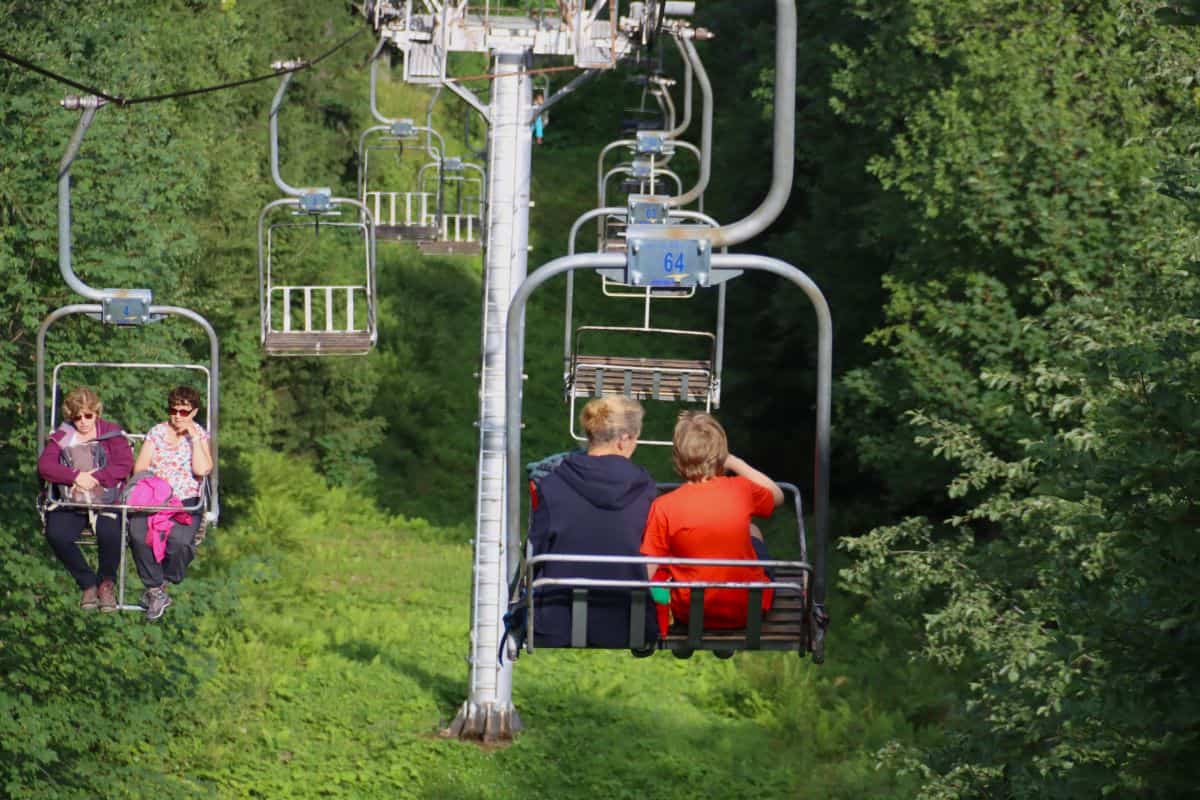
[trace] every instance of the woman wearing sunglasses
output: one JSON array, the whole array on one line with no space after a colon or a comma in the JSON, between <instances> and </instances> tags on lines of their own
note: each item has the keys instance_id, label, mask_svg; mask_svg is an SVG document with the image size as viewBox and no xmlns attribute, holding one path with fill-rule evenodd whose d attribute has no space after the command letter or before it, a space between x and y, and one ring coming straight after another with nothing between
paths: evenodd
<instances>
[{"instance_id":1,"label":"woman wearing sunglasses","mask_svg":"<svg viewBox=\"0 0 1200 800\"><path fill-rule=\"evenodd\" d=\"M116 611L115 580L121 556L121 531L116 513L88 507L114 501L120 485L130 474L133 461L132 450L119 425L101 418L102 404L97 394L88 387L77 387L66 395L63 405L64 423L50 436L38 462L39 476L56 486L51 497L52 505L45 518L45 534L54 552L70 573L82 591L80 608ZM83 530L90 526L95 534L98 551L98 571L93 571L79 548L78 541ZM66 504L54 507L54 501Z\"/></svg>"},{"instance_id":2,"label":"woman wearing sunglasses","mask_svg":"<svg viewBox=\"0 0 1200 800\"><path fill-rule=\"evenodd\" d=\"M200 400L199 393L191 387L181 386L170 391L167 400L167 421L151 428L137 457L134 474L149 471L170 485L173 497L179 499L185 508L199 509L202 489L201 480L211 472L213 465L207 432L196 422ZM159 560L147 538L149 515L137 514L130 520L130 543L138 573L147 590L142 596L147 620L158 620L172 601L166 590L167 583L179 584L194 554L194 541L201 519L201 513L195 510L187 523L174 521L166 537L165 555Z\"/></svg>"}]
</instances>

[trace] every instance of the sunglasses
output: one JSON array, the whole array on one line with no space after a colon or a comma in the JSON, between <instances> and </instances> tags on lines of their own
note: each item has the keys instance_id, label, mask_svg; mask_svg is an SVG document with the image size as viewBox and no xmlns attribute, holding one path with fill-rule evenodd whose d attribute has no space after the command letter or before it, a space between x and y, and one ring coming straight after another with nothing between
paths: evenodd
<instances>
[{"instance_id":1,"label":"sunglasses","mask_svg":"<svg viewBox=\"0 0 1200 800\"><path fill-rule=\"evenodd\" d=\"M82 412L72 417L72 421L77 421L81 419L92 420L98 415L94 412Z\"/></svg>"},{"instance_id":2,"label":"sunglasses","mask_svg":"<svg viewBox=\"0 0 1200 800\"><path fill-rule=\"evenodd\" d=\"M167 412L169 416L180 416L182 417L187 416L195 411L196 409L179 407L168 407Z\"/></svg>"}]
</instances>

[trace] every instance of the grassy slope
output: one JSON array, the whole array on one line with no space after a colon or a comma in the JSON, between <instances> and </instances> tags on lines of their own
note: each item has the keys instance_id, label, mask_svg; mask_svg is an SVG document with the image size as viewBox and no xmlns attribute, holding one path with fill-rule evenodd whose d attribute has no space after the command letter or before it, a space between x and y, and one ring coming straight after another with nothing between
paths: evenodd
<instances>
[{"instance_id":1,"label":"grassy slope","mask_svg":"<svg viewBox=\"0 0 1200 800\"><path fill-rule=\"evenodd\" d=\"M202 572L239 566L243 625L214 620L208 638L215 669L187 710L171 709L179 732L170 738L168 755L148 750L144 757L163 760L169 781L184 794L227 797L486 798L547 797L693 797L699 788L718 797L903 796L888 775L873 771L874 751L891 735L907 733L907 724L838 667L817 670L793 656L757 654L722 662L703 653L686 662L661 653L645 661L610 652L571 653L544 651L518 660L514 700L529 730L508 748L490 749L435 736L466 696L471 549L428 523L386 517L362 499L341 489L326 489L316 476L280 458L256 456L249 477L257 496L238 526L221 531L220 556L198 565Z\"/></svg>"}]
</instances>

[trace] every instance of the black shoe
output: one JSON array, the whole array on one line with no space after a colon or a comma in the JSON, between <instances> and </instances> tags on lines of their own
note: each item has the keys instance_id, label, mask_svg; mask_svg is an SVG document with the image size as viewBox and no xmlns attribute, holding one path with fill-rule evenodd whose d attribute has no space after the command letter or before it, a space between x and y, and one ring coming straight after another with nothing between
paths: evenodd
<instances>
[{"instance_id":1,"label":"black shoe","mask_svg":"<svg viewBox=\"0 0 1200 800\"><path fill-rule=\"evenodd\" d=\"M730 649L719 649L713 651L714 656L721 660L732 658L734 654L734 650Z\"/></svg>"},{"instance_id":2,"label":"black shoe","mask_svg":"<svg viewBox=\"0 0 1200 800\"><path fill-rule=\"evenodd\" d=\"M645 658L651 656L655 653L655 648L652 646L641 648L631 648L630 653L636 658Z\"/></svg>"}]
</instances>

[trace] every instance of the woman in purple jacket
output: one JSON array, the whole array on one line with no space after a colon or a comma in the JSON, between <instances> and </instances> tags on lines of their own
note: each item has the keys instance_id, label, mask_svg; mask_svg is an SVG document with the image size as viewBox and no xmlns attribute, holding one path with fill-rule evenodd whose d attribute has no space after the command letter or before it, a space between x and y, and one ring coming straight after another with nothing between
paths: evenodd
<instances>
[{"instance_id":1,"label":"woman in purple jacket","mask_svg":"<svg viewBox=\"0 0 1200 800\"><path fill-rule=\"evenodd\" d=\"M131 472L133 463L132 450L119 425L101 418L102 404L97 394L89 388L78 387L67 394L63 406L64 423L51 435L38 461L38 472L43 479L55 485L50 500L70 504L51 508L46 515L46 535L55 553L66 567L82 591L80 608L116 611L115 580L121 556L121 525L115 512L86 507L113 501L111 497ZM78 537L90 524L95 534L99 553L98 573L93 571L78 546Z\"/></svg>"},{"instance_id":2,"label":"woman in purple jacket","mask_svg":"<svg viewBox=\"0 0 1200 800\"><path fill-rule=\"evenodd\" d=\"M532 512L529 535L533 554L580 554L640 557L639 549L650 506L656 495L656 483L647 471L630 461L641 432L644 410L638 401L619 396L594 399L586 403L580 418L588 439L587 453L572 453L550 472L536 481L536 504ZM641 650L653 644L657 632L653 602L646 601L644 628L648 641L630 642L631 593L627 589L591 590L588 596L587 646ZM568 647L572 641L571 591L568 587L539 590L535 605L534 634L537 646ZM549 562L541 568L540 578L590 578L643 581L647 578L642 564Z\"/></svg>"}]
</instances>

